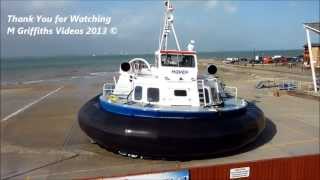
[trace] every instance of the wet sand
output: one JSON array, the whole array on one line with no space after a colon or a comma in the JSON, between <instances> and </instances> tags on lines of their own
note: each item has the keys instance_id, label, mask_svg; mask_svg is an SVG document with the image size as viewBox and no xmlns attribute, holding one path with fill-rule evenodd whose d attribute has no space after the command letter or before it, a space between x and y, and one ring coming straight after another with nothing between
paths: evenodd
<instances>
[{"instance_id":1,"label":"wet sand","mask_svg":"<svg viewBox=\"0 0 320 180\"><path fill-rule=\"evenodd\" d=\"M89 79L76 79L67 81L24 85L12 85L1 88L1 178L21 179L25 178L36 179L64 179L109 176L117 176L158 171L181 169L185 168L273 158L294 156L319 153L319 100L296 97L281 93L279 97L273 96L273 89L255 89L255 84L260 80L275 79L280 81L284 79L298 80L307 83L311 83L311 76L306 73L300 73L288 72L280 69L276 71L261 67L257 69L245 67L224 65L220 63L207 60L201 60L200 67L205 67L208 62L218 64L218 74L228 86L237 86L239 96L257 104L264 112L267 119L267 128L256 142L238 151L219 157L208 157L207 159L186 161L175 161L132 159L111 153L90 142L78 127L77 120L77 112L84 103L100 92L103 82L110 77L93 77ZM6 117L33 102L37 102L4 121ZM58 89L59 90L51 94L50 93ZM40 99L49 94L46 98Z\"/></svg>"}]
</instances>

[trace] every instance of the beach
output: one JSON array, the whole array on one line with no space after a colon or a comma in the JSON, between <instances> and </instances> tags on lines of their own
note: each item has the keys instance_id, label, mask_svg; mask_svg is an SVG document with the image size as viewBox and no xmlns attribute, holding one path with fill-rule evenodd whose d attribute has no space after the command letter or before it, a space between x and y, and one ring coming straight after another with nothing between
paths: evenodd
<instances>
[{"instance_id":1,"label":"beach","mask_svg":"<svg viewBox=\"0 0 320 180\"><path fill-rule=\"evenodd\" d=\"M91 144L87 137L80 129L77 122L77 113L83 104L101 92L102 85L107 81L112 81L114 72L91 74L79 77L62 78L55 81L38 81L27 83L6 84L1 86L1 178L23 179L27 178L34 179L61 179L99 177L107 177L190 168L195 167L274 158L299 156L319 153L319 97L308 98L295 96L281 91L276 97L273 88L261 89L255 89L256 84L262 80L274 80L278 82L285 80L295 80L307 87L311 82L311 72L302 72L298 69L292 70L281 66L277 67L232 65L226 65L220 61L209 59L199 59L200 71L205 72L206 64L215 64L218 68L218 76L229 86L237 87L239 97L244 98L250 102L254 103L263 110L267 119L267 126L257 141L236 152L220 157L212 157L207 159L186 161L176 161L154 160L134 159L111 153L95 144Z\"/></svg>"}]
</instances>

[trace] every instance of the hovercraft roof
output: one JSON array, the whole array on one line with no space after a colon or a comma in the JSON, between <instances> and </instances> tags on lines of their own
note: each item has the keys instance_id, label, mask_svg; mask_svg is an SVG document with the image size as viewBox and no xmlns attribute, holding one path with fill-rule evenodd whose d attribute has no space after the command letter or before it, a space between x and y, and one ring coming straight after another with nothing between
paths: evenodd
<instances>
[{"instance_id":1,"label":"hovercraft roof","mask_svg":"<svg viewBox=\"0 0 320 180\"><path fill-rule=\"evenodd\" d=\"M187 51L179 50L181 51L177 50L162 50L161 49L160 54L177 54L181 55L188 54L196 54L196 52L194 51Z\"/></svg>"}]
</instances>

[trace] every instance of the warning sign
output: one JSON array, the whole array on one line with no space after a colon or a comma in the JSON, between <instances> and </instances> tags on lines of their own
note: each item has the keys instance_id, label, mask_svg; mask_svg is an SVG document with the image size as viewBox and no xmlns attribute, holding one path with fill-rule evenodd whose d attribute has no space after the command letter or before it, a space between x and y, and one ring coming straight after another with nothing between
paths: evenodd
<instances>
[{"instance_id":1,"label":"warning sign","mask_svg":"<svg viewBox=\"0 0 320 180\"><path fill-rule=\"evenodd\" d=\"M243 168L238 168L230 169L230 179L234 179L241 178L249 177L250 173L250 167L241 167Z\"/></svg>"}]
</instances>

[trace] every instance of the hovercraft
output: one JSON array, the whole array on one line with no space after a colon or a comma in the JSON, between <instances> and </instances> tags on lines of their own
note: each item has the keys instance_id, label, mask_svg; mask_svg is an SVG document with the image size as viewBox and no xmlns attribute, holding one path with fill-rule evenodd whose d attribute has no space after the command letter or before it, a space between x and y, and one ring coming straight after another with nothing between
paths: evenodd
<instances>
[{"instance_id":1,"label":"hovercraft","mask_svg":"<svg viewBox=\"0 0 320 180\"><path fill-rule=\"evenodd\" d=\"M194 41L189 42L188 49L182 52L173 25L173 7L169 0L165 3L165 20L158 49L155 53L155 62L152 66L146 59L136 58L121 64L118 77L114 77L114 83L105 83L101 94L95 97L84 105L79 111L79 124L82 130L95 142L101 146L113 152L132 157L177 158L199 157L223 153L235 150L255 140L265 127L265 120L262 110L237 96L237 88L225 86L220 79L216 76L217 68L213 65L208 66L206 75L200 76L198 72L197 56L194 50ZM168 51L168 37L172 33L176 43L176 49Z\"/></svg>"}]
</instances>

